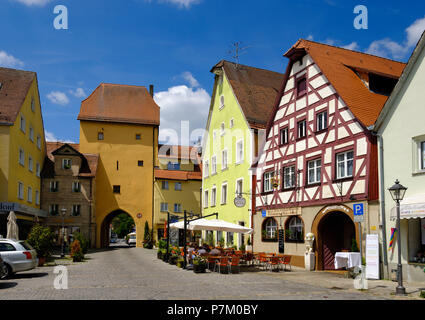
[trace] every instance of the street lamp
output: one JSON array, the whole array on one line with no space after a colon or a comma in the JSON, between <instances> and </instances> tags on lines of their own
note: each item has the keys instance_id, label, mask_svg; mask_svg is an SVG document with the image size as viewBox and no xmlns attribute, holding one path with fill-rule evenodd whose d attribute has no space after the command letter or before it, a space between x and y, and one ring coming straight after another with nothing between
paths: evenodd
<instances>
[{"instance_id":1,"label":"street lamp","mask_svg":"<svg viewBox=\"0 0 425 320\"><path fill-rule=\"evenodd\" d=\"M396 228L398 233L397 237L398 255L398 265L397 269L398 277L398 285L396 289L396 295L407 295L404 286L403 288L401 257L401 241L400 218L400 202L403 198L407 189L407 188L401 185L397 179L392 187L388 189L393 199L396 203L397 215L397 224Z\"/></svg>"},{"instance_id":2,"label":"street lamp","mask_svg":"<svg viewBox=\"0 0 425 320\"><path fill-rule=\"evenodd\" d=\"M61 258L64 258L65 256L65 235L64 220L67 210L66 208L62 208L61 210L62 216L62 234L63 238L62 239L62 243Z\"/></svg>"}]
</instances>

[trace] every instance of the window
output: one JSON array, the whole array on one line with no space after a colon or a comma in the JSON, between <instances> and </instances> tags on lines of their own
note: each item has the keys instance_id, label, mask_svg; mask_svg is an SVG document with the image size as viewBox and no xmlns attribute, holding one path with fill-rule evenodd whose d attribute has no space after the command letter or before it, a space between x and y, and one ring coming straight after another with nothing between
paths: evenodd
<instances>
[{"instance_id":1,"label":"window","mask_svg":"<svg viewBox=\"0 0 425 320\"><path fill-rule=\"evenodd\" d=\"M286 224L285 235L285 239L286 241L299 242L304 242L303 227L303 222L300 217L295 216L288 219Z\"/></svg>"},{"instance_id":2,"label":"window","mask_svg":"<svg viewBox=\"0 0 425 320\"><path fill-rule=\"evenodd\" d=\"M277 223L275 219L273 218L268 218L263 222L262 235L262 240L276 240L277 242Z\"/></svg>"},{"instance_id":3,"label":"window","mask_svg":"<svg viewBox=\"0 0 425 320\"><path fill-rule=\"evenodd\" d=\"M120 194L120 185L114 185L113 188L113 193L118 194Z\"/></svg>"},{"instance_id":4,"label":"window","mask_svg":"<svg viewBox=\"0 0 425 320\"><path fill-rule=\"evenodd\" d=\"M12 244L6 243L0 243L0 252L16 251L16 249ZM1 86L1 82L0 84Z\"/></svg>"},{"instance_id":5,"label":"window","mask_svg":"<svg viewBox=\"0 0 425 320\"><path fill-rule=\"evenodd\" d=\"M72 162L71 159L62 159L62 169L68 170L66 169L71 169Z\"/></svg>"},{"instance_id":6,"label":"window","mask_svg":"<svg viewBox=\"0 0 425 320\"><path fill-rule=\"evenodd\" d=\"M38 190L36 190L35 193L35 204L38 205L40 204L40 194Z\"/></svg>"},{"instance_id":7,"label":"window","mask_svg":"<svg viewBox=\"0 0 425 320\"><path fill-rule=\"evenodd\" d=\"M176 162L177 163L168 162L167 167L168 170L180 170L180 163Z\"/></svg>"},{"instance_id":8,"label":"window","mask_svg":"<svg viewBox=\"0 0 425 320\"><path fill-rule=\"evenodd\" d=\"M421 141L423 142L420 142L420 168L421 170L425 170L425 141Z\"/></svg>"},{"instance_id":9,"label":"window","mask_svg":"<svg viewBox=\"0 0 425 320\"><path fill-rule=\"evenodd\" d=\"M208 190L205 190L204 193L204 200L203 198L204 202L204 208L208 208L208 203L209 195Z\"/></svg>"},{"instance_id":10,"label":"window","mask_svg":"<svg viewBox=\"0 0 425 320\"><path fill-rule=\"evenodd\" d=\"M280 130L280 144L283 145L288 143L288 129L287 127Z\"/></svg>"},{"instance_id":11,"label":"window","mask_svg":"<svg viewBox=\"0 0 425 320\"><path fill-rule=\"evenodd\" d=\"M169 181L162 181L162 189L164 190L168 190L169 189L168 182Z\"/></svg>"},{"instance_id":12,"label":"window","mask_svg":"<svg viewBox=\"0 0 425 320\"><path fill-rule=\"evenodd\" d=\"M25 119L23 115L21 115L20 118L20 128L23 133L27 132L26 131L26 126Z\"/></svg>"},{"instance_id":13,"label":"window","mask_svg":"<svg viewBox=\"0 0 425 320\"><path fill-rule=\"evenodd\" d=\"M204 170L204 177L208 177L209 175L209 161L207 160L205 161Z\"/></svg>"},{"instance_id":14,"label":"window","mask_svg":"<svg viewBox=\"0 0 425 320\"><path fill-rule=\"evenodd\" d=\"M284 189L293 188L295 187L295 166L291 166L289 167L285 167L283 170L283 187Z\"/></svg>"},{"instance_id":15,"label":"window","mask_svg":"<svg viewBox=\"0 0 425 320\"><path fill-rule=\"evenodd\" d=\"M326 129L328 125L328 120L327 111L326 111L318 114L316 118L316 131L320 131Z\"/></svg>"},{"instance_id":16,"label":"window","mask_svg":"<svg viewBox=\"0 0 425 320\"><path fill-rule=\"evenodd\" d=\"M177 191L181 191L182 189L182 183L180 182L175 182L175 190Z\"/></svg>"},{"instance_id":17,"label":"window","mask_svg":"<svg viewBox=\"0 0 425 320\"><path fill-rule=\"evenodd\" d=\"M302 96L307 93L306 78L304 77L298 80L297 81L297 96L298 98Z\"/></svg>"},{"instance_id":18,"label":"window","mask_svg":"<svg viewBox=\"0 0 425 320\"><path fill-rule=\"evenodd\" d=\"M243 190L243 179L240 179L236 181L236 195L238 196L242 196Z\"/></svg>"},{"instance_id":19,"label":"window","mask_svg":"<svg viewBox=\"0 0 425 320\"><path fill-rule=\"evenodd\" d=\"M168 203L161 203L161 209L160 207L161 212L168 212Z\"/></svg>"},{"instance_id":20,"label":"window","mask_svg":"<svg viewBox=\"0 0 425 320\"><path fill-rule=\"evenodd\" d=\"M234 240L234 233L232 232L226 232L226 245L229 247L233 246Z\"/></svg>"},{"instance_id":21,"label":"window","mask_svg":"<svg viewBox=\"0 0 425 320\"><path fill-rule=\"evenodd\" d=\"M182 207L181 204L179 204L175 203L174 206L174 212L179 213L183 212L182 211Z\"/></svg>"},{"instance_id":22,"label":"window","mask_svg":"<svg viewBox=\"0 0 425 320\"><path fill-rule=\"evenodd\" d=\"M35 102L34 98L32 98L31 103L31 109L34 113L35 111Z\"/></svg>"},{"instance_id":23,"label":"window","mask_svg":"<svg viewBox=\"0 0 425 320\"><path fill-rule=\"evenodd\" d=\"M102 132L98 132L98 140L104 140L104 133Z\"/></svg>"},{"instance_id":24,"label":"window","mask_svg":"<svg viewBox=\"0 0 425 320\"><path fill-rule=\"evenodd\" d=\"M139 167L143 167L144 163L144 161L140 160L138 160L138 165Z\"/></svg>"},{"instance_id":25,"label":"window","mask_svg":"<svg viewBox=\"0 0 425 320\"><path fill-rule=\"evenodd\" d=\"M304 138L306 135L306 120L301 120L303 121L298 122L297 127L298 125L298 138Z\"/></svg>"},{"instance_id":26,"label":"window","mask_svg":"<svg viewBox=\"0 0 425 320\"><path fill-rule=\"evenodd\" d=\"M408 243L408 256L409 262L414 263L418 263L422 264L422 269L425 263L425 218L419 219L421 218L413 218L408 220L408 227L407 231Z\"/></svg>"},{"instance_id":27,"label":"window","mask_svg":"<svg viewBox=\"0 0 425 320\"><path fill-rule=\"evenodd\" d=\"M57 181L51 181L50 184L50 192L58 192L58 188L59 182Z\"/></svg>"},{"instance_id":28,"label":"window","mask_svg":"<svg viewBox=\"0 0 425 320\"><path fill-rule=\"evenodd\" d=\"M347 178L348 177L352 177L353 173L353 155L354 155L353 151L348 151L350 152L346 152L338 154L337 155L337 166L336 164L337 172L337 179Z\"/></svg>"},{"instance_id":29,"label":"window","mask_svg":"<svg viewBox=\"0 0 425 320\"><path fill-rule=\"evenodd\" d=\"M40 164L38 163L36 163L36 176L39 177L40 177Z\"/></svg>"},{"instance_id":30,"label":"window","mask_svg":"<svg viewBox=\"0 0 425 320\"><path fill-rule=\"evenodd\" d=\"M141 140L141 134L136 134L135 137L136 140Z\"/></svg>"},{"instance_id":31,"label":"window","mask_svg":"<svg viewBox=\"0 0 425 320\"><path fill-rule=\"evenodd\" d=\"M273 190L272 181L274 177L274 172L266 172L265 174L264 172L263 185L263 192L272 192Z\"/></svg>"},{"instance_id":32,"label":"window","mask_svg":"<svg viewBox=\"0 0 425 320\"><path fill-rule=\"evenodd\" d=\"M28 161L28 167L29 171L33 172L33 160L31 156L29 156Z\"/></svg>"},{"instance_id":33,"label":"window","mask_svg":"<svg viewBox=\"0 0 425 320\"><path fill-rule=\"evenodd\" d=\"M225 124L223 121L220 126L220 134L223 135L225 134Z\"/></svg>"},{"instance_id":34,"label":"window","mask_svg":"<svg viewBox=\"0 0 425 320\"><path fill-rule=\"evenodd\" d=\"M217 173L217 169L216 156L213 156L211 160L212 167L211 169L211 173L212 175Z\"/></svg>"},{"instance_id":35,"label":"window","mask_svg":"<svg viewBox=\"0 0 425 320\"><path fill-rule=\"evenodd\" d=\"M19 148L19 164L22 164L20 165L25 166L25 154L23 149L21 148Z\"/></svg>"},{"instance_id":36,"label":"window","mask_svg":"<svg viewBox=\"0 0 425 320\"><path fill-rule=\"evenodd\" d=\"M32 201L32 188L29 186L27 189L27 200L30 204Z\"/></svg>"},{"instance_id":37,"label":"window","mask_svg":"<svg viewBox=\"0 0 425 320\"><path fill-rule=\"evenodd\" d=\"M81 192L81 186L80 182L76 181L75 180L72 184L72 192L76 193Z\"/></svg>"},{"instance_id":38,"label":"window","mask_svg":"<svg viewBox=\"0 0 425 320\"><path fill-rule=\"evenodd\" d=\"M24 184L22 182L18 182L18 198L22 200L24 199Z\"/></svg>"},{"instance_id":39,"label":"window","mask_svg":"<svg viewBox=\"0 0 425 320\"><path fill-rule=\"evenodd\" d=\"M243 140L241 140L237 142L236 147L236 162L237 164L242 162L244 158Z\"/></svg>"},{"instance_id":40,"label":"window","mask_svg":"<svg viewBox=\"0 0 425 320\"><path fill-rule=\"evenodd\" d=\"M37 148L41 150L41 139L40 135L37 135Z\"/></svg>"},{"instance_id":41,"label":"window","mask_svg":"<svg viewBox=\"0 0 425 320\"><path fill-rule=\"evenodd\" d=\"M51 216L55 216L59 215L59 213L58 204L51 204L49 207L49 213Z\"/></svg>"},{"instance_id":42,"label":"window","mask_svg":"<svg viewBox=\"0 0 425 320\"><path fill-rule=\"evenodd\" d=\"M223 184L225 185L222 185L221 196L221 204L226 204L227 202L227 184Z\"/></svg>"},{"instance_id":43,"label":"window","mask_svg":"<svg viewBox=\"0 0 425 320\"><path fill-rule=\"evenodd\" d=\"M230 121L229 127L232 128L234 127L234 121L233 117Z\"/></svg>"},{"instance_id":44,"label":"window","mask_svg":"<svg viewBox=\"0 0 425 320\"><path fill-rule=\"evenodd\" d=\"M216 187L212 188L211 195L211 205L212 207L216 206L216 188L214 188Z\"/></svg>"},{"instance_id":45,"label":"window","mask_svg":"<svg viewBox=\"0 0 425 320\"><path fill-rule=\"evenodd\" d=\"M223 150L222 153L222 170L228 169L227 168L227 150Z\"/></svg>"},{"instance_id":46,"label":"window","mask_svg":"<svg viewBox=\"0 0 425 320\"><path fill-rule=\"evenodd\" d=\"M72 216L80 216L81 212L80 213L81 206L79 205L73 205L72 210Z\"/></svg>"},{"instance_id":47,"label":"window","mask_svg":"<svg viewBox=\"0 0 425 320\"><path fill-rule=\"evenodd\" d=\"M225 105L225 100L224 95L221 95L220 98L220 105L219 109L222 109Z\"/></svg>"},{"instance_id":48,"label":"window","mask_svg":"<svg viewBox=\"0 0 425 320\"><path fill-rule=\"evenodd\" d=\"M34 130L31 125L29 128L29 137L32 142L34 142Z\"/></svg>"},{"instance_id":49,"label":"window","mask_svg":"<svg viewBox=\"0 0 425 320\"><path fill-rule=\"evenodd\" d=\"M309 161L307 165L308 173L308 184L320 183L321 181L321 161L320 159L316 159L318 160Z\"/></svg>"}]
</instances>

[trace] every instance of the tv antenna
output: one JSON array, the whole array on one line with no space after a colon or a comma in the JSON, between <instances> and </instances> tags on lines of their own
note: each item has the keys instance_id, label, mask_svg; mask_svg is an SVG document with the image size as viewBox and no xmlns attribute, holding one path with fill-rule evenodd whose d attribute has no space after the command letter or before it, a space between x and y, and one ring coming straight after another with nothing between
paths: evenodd
<instances>
[{"instance_id":1,"label":"tv antenna","mask_svg":"<svg viewBox=\"0 0 425 320\"><path fill-rule=\"evenodd\" d=\"M243 42L237 41L232 44L232 49L227 53L231 54L233 59L235 59L236 65L236 69L238 69L239 65L239 60L240 56L244 53L243 51L252 46L241 47L242 43Z\"/></svg>"}]
</instances>

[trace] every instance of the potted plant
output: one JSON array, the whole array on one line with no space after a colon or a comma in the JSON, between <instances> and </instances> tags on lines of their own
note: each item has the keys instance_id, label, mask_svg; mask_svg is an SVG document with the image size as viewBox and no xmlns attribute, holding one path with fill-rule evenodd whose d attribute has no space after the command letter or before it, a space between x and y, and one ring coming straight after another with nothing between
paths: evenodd
<instances>
[{"instance_id":1,"label":"potted plant","mask_svg":"<svg viewBox=\"0 0 425 320\"><path fill-rule=\"evenodd\" d=\"M29 244L37 251L37 255L39 260L39 266L42 266L45 262L47 257L51 256L51 253L54 241L54 235L50 228L42 226L37 224L32 228L27 240L28 244Z\"/></svg>"},{"instance_id":2,"label":"potted plant","mask_svg":"<svg viewBox=\"0 0 425 320\"><path fill-rule=\"evenodd\" d=\"M80 243L81 249L82 247L83 254L87 254L88 252L89 247L89 243L88 239L84 237L84 235L80 232L77 232L73 233L73 238L79 241Z\"/></svg>"},{"instance_id":3,"label":"potted plant","mask_svg":"<svg viewBox=\"0 0 425 320\"><path fill-rule=\"evenodd\" d=\"M177 262L179 249L175 247L174 246L171 250L171 254L169 258L169 263L172 265L176 265Z\"/></svg>"},{"instance_id":4,"label":"potted plant","mask_svg":"<svg viewBox=\"0 0 425 320\"><path fill-rule=\"evenodd\" d=\"M184 258L180 256L180 257L177 258L176 263L177 267L182 268L183 268L184 260Z\"/></svg>"},{"instance_id":5,"label":"potted plant","mask_svg":"<svg viewBox=\"0 0 425 320\"><path fill-rule=\"evenodd\" d=\"M74 240L71 245L71 253L70 255L73 260L73 262L79 262L83 261L84 257L84 254L80 244L79 240Z\"/></svg>"},{"instance_id":6,"label":"potted plant","mask_svg":"<svg viewBox=\"0 0 425 320\"><path fill-rule=\"evenodd\" d=\"M193 269L194 273L205 273L206 271L207 261L205 257L199 256L200 257L195 257L193 260Z\"/></svg>"},{"instance_id":7,"label":"potted plant","mask_svg":"<svg viewBox=\"0 0 425 320\"><path fill-rule=\"evenodd\" d=\"M245 252L246 250L245 244L243 242L242 244L239 248L240 251Z\"/></svg>"}]
</instances>

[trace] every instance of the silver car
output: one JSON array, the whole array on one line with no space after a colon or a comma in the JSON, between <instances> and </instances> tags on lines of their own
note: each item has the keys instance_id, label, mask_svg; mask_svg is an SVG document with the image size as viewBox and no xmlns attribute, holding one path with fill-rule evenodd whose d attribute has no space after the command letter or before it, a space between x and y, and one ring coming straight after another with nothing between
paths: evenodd
<instances>
[{"instance_id":1,"label":"silver car","mask_svg":"<svg viewBox=\"0 0 425 320\"><path fill-rule=\"evenodd\" d=\"M1 278L3 279L9 277L13 274L17 272L26 271L36 268L38 264L37 253L31 246L24 241L20 241L9 239L0 239L0 254L3 261L6 267L6 274Z\"/></svg>"},{"instance_id":2,"label":"silver car","mask_svg":"<svg viewBox=\"0 0 425 320\"><path fill-rule=\"evenodd\" d=\"M0 257L0 279L3 279L6 275L8 270L1 257L1 254Z\"/></svg>"}]
</instances>

